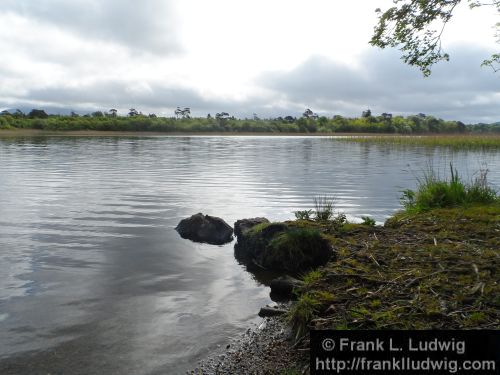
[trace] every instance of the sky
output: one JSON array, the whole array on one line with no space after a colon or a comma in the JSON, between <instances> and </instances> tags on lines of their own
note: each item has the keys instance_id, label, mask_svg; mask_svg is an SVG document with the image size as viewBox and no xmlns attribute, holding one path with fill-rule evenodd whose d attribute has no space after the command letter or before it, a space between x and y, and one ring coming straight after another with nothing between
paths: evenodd
<instances>
[{"instance_id":1,"label":"sky","mask_svg":"<svg viewBox=\"0 0 500 375\"><path fill-rule=\"evenodd\" d=\"M149 0L2 0L0 15L0 109L48 108L52 112L73 110L79 112L116 109L124 116L131 107L144 112L173 117L176 106L189 107L195 117L224 111L241 118L257 115L262 118L292 115L300 116L307 107L320 115L358 116L369 107L374 115L384 112L405 115L423 113L449 120L459 120L468 123L500 121L500 73L480 66L482 61L498 51L493 25L500 20L494 8L485 6L471 10L462 3L444 32L442 46L450 55L450 62L442 62L435 66L430 77L425 78L417 68L406 66L400 59L400 52L395 49L381 50L368 44L377 21L376 8L386 9L392 5L391 0Z\"/></svg>"}]
</instances>

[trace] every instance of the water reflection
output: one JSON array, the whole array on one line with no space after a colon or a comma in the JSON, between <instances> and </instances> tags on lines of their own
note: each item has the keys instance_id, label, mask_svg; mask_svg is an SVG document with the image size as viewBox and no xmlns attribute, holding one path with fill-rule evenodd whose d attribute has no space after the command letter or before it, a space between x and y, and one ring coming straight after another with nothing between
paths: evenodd
<instances>
[{"instance_id":1,"label":"water reflection","mask_svg":"<svg viewBox=\"0 0 500 375\"><path fill-rule=\"evenodd\" d=\"M5 361L29 350L42 351L23 358L24 363L41 363L47 350L55 349L64 354L56 358L49 372L63 372L70 363L86 359L80 373L125 373L148 374L159 372L177 373L192 366L193 361L246 328L255 317L260 306L269 302L267 283L273 276L264 272L245 273L246 266L235 261L233 245L215 246L196 244L180 239L173 229L181 218L200 212L221 217L230 223L242 218L265 216L274 221L293 218L293 211L312 208L312 197L319 195L335 195L338 210L345 211L351 220L370 215L380 222L399 208L399 190L415 187L415 177L430 161L445 175L450 161L460 170L470 174L486 161L492 183L500 185L499 153L465 152L461 153L418 147L402 149L334 142L327 138L289 137L221 137L69 138L0 139L0 323L0 357Z\"/></svg>"}]
</instances>

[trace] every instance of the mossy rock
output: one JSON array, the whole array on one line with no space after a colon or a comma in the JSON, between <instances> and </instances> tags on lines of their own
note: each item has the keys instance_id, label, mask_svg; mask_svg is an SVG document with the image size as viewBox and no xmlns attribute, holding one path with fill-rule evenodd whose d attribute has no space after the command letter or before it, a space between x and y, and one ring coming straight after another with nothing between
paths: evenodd
<instances>
[{"instance_id":1,"label":"mossy rock","mask_svg":"<svg viewBox=\"0 0 500 375\"><path fill-rule=\"evenodd\" d=\"M244 239L247 235L250 230L256 230L260 227L270 224L269 220L265 218L261 217L246 219L237 220L234 224L234 233L240 241Z\"/></svg>"},{"instance_id":2,"label":"mossy rock","mask_svg":"<svg viewBox=\"0 0 500 375\"><path fill-rule=\"evenodd\" d=\"M291 273L296 273L326 264L331 258L333 254L332 248L328 240L324 238L317 229L309 228L300 228L290 227L284 223L260 223L246 232L247 235L238 237L238 243L235 247L236 255L254 263L266 269Z\"/></svg>"}]
</instances>

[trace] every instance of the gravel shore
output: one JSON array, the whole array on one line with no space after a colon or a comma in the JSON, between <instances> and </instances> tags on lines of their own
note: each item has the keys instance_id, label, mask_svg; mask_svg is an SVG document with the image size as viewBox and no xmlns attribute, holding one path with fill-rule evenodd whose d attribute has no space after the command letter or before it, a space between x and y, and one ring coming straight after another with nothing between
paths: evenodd
<instances>
[{"instance_id":1,"label":"gravel shore","mask_svg":"<svg viewBox=\"0 0 500 375\"><path fill-rule=\"evenodd\" d=\"M239 374L245 375L284 374L308 374L308 351L299 346L294 346L293 336L286 322L284 317L264 318L257 328L250 328L234 343L229 345L202 362L193 370L186 373L190 375L232 375Z\"/></svg>"}]
</instances>

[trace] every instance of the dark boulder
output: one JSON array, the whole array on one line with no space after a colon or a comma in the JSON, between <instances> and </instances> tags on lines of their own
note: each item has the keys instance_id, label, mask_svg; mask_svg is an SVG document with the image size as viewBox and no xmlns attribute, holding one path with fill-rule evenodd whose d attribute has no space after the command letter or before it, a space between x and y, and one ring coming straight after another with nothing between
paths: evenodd
<instances>
[{"instance_id":1,"label":"dark boulder","mask_svg":"<svg viewBox=\"0 0 500 375\"><path fill-rule=\"evenodd\" d=\"M289 276L284 276L274 279L270 282L271 293L276 295L287 296L291 296L295 288L299 288L305 284L301 281Z\"/></svg>"},{"instance_id":2,"label":"dark boulder","mask_svg":"<svg viewBox=\"0 0 500 375\"><path fill-rule=\"evenodd\" d=\"M283 315L287 313L287 310L276 307L271 307L267 306L261 308L258 314L261 317L271 317L276 316Z\"/></svg>"},{"instance_id":3,"label":"dark boulder","mask_svg":"<svg viewBox=\"0 0 500 375\"><path fill-rule=\"evenodd\" d=\"M224 244L231 241L233 238L233 229L223 219L199 213L188 218L181 220L175 229L177 230L181 237L197 242L201 242L218 245Z\"/></svg>"}]
</instances>

